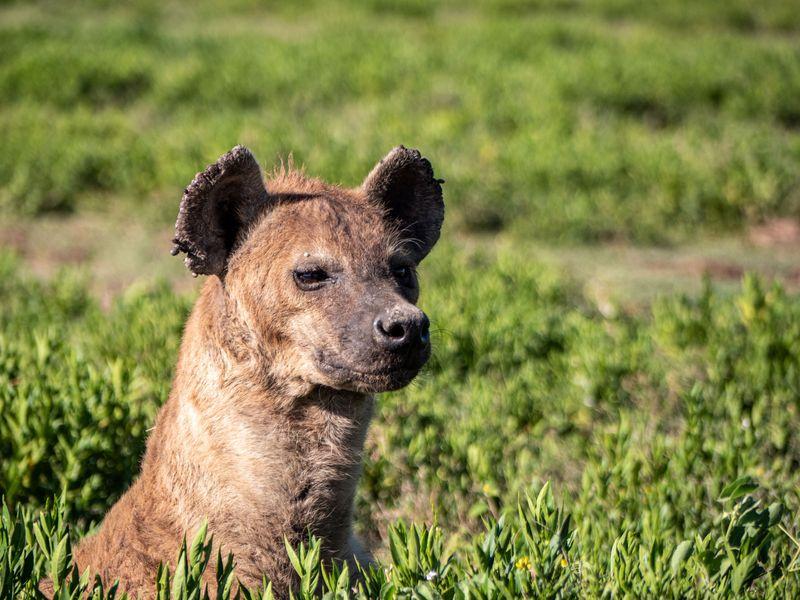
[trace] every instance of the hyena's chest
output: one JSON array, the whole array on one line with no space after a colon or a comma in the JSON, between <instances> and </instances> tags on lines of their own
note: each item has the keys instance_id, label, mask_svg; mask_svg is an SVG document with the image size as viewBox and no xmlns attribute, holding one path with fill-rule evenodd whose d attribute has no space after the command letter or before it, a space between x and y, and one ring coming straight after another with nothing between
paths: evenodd
<instances>
[{"instance_id":1,"label":"hyena's chest","mask_svg":"<svg viewBox=\"0 0 800 600\"><path fill-rule=\"evenodd\" d=\"M302 438L296 441L292 452L287 453L287 465L282 493L287 511L287 525L293 537L302 538L309 532L324 538L338 538L341 532L348 533L354 495L361 468L362 448L367 425L359 420L341 418L334 420L330 418L306 429Z\"/></svg>"}]
</instances>

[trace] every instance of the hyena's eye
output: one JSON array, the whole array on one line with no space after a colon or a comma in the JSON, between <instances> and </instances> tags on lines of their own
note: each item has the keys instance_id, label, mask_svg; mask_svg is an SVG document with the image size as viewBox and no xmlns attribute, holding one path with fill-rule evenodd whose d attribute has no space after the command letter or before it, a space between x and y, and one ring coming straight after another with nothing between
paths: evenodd
<instances>
[{"instance_id":1,"label":"hyena's eye","mask_svg":"<svg viewBox=\"0 0 800 600\"><path fill-rule=\"evenodd\" d=\"M391 270L393 276L398 283L399 284L407 287L413 285L414 281L414 272L412 267L406 266L394 266Z\"/></svg>"},{"instance_id":2,"label":"hyena's eye","mask_svg":"<svg viewBox=\"0 0 800 600\"><path fill-rule=\"evenodd\" d=\"M327 271L320 267L304 267L293 272L295 282L299 289L306 291L316 290L333 280Z\"/></svg>"}]
</instances>

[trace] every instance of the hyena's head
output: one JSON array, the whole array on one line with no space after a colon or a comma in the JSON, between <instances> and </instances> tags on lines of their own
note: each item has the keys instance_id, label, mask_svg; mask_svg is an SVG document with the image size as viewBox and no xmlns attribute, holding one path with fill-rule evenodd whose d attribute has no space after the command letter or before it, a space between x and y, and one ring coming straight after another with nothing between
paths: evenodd
<instances>
[{"instance_id":1,"label":"hyena's head","mask_svg":"<svg viewBox=\"0 0 800 600\"><path fill-rule=\"evenodd\" d=\"M184 193L176 226L175 251L187 252L186 263L191 272L219 277L226 300L222 306L231 329L231 343L252 360L265 360L271 376L278 380L292 380L308 385L367 392L397 389L410 382L430 356L429 320L415 304L419 294L416 267L437 241L444 216L441 181L435 178L430 163L417 151L398 146L377 164L359 188L343 189L283 168L265 183L256 160L246 148L238 146L196 176Z\"/></svg>"}]
</instances>

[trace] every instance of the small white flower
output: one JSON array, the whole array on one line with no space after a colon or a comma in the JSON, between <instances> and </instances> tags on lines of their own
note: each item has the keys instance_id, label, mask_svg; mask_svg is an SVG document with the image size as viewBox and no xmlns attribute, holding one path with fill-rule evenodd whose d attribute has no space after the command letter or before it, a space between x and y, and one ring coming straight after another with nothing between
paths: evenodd
<instances>
[{"instance_id":1,"label":"small white flower","mask_svg":"<svg viewBox=\"0 0 800 600\"><path fill-rule=\"evenodd\" d=\"M426 575L426 580L429 581L433 581L437 580L439 576L437 572L434 570L430 570Z\"/></svg>"},{"instance_id":2,"label":"small white flower","mask_svg":"<svg viewBox=\"0 0 800 600\"><path fill-rule=\"evenodd\" d=\"M749 418L746 417L742 419L742 427L745 429L749 429L751 425L751 422Z\"/></svg>"}]
</instances>

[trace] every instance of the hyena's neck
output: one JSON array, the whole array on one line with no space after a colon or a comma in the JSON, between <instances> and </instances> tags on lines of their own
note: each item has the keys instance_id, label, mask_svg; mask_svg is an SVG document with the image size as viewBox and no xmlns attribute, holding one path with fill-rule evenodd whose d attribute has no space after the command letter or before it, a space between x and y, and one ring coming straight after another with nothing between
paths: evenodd
<instances>
[{"instance_id":1,"label":"hyena's neck","mask_svg":"<svg viewBox=\"0 0 800 600\"><path fill-rule=\"evenodd\" d=\"M345 548L350 534L353 500L360 471L363 446L373 408L372 396L317 387L302 397L290 397L246 369L239 369L229 355L220 351L219 331L209 313L209 297L204 293L188 323L172 392L158 418L143 465L143 474L174 499L176 525L190 536L204 518L209 520L209 528L226 551L252 556L257 563L262 553L270 553L286 538L297 543L310 532L323 538L326 547L334 554ZM253 564L254 571L265 568L264 564ZM239 557L240 570L248 568Z\"/></svg>"}]
</instances>

